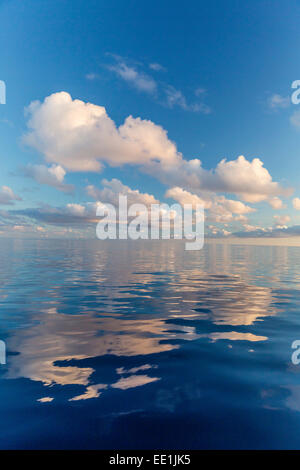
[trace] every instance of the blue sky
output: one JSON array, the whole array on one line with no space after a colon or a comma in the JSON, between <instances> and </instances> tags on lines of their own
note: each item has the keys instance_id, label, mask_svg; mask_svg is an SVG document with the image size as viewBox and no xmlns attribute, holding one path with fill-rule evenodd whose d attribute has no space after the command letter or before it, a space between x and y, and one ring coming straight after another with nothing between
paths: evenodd
<instances>
[{"instance_id":1,"label":"blue sky","mask_svg":"<svg viewBox=\"0 0 300 470\"><path fill-rule=\"evenodd\" d=\"M300 225L300 198L299 171L300 106L291 104L291 83L300 78L297 53L300 36L299 27L300 2L266 1L150 1L57 1L0 1L1 28L0 32L1 56L0 79L5 81L7 89L6 105L0 105L1 169L0 180L0 210L2 214L1 230L4 235L17 225L27 232L40 226L45 232L59 230L60 222L46 217L50 209L66 215L70 207L75 218L76 207L95 202L91 187L103 198L107 192L137 190L142 194L153 195L157 200L171 202L166 196L167 191L176 196L173 201L182 202L182 191L197 196L206 203L208 224L214 234L242 232L259 234L258 227L289 233L293 230L285 228ZM45 106L45 98L62 91L83 103L76 111L82 116L85 102L105 108L107 119L112 120L117 129L129 115L135 119L131 139L139 139L147 131L136 126L138 117L167 132L163 146L171 140L177 146L173 157L166 163L154 164L157 134L150 135L151 149L143 142L133 150L122 148L116 140L117 151L108 147L110 140L103 130L96 136L97 128L88 123L78 142L68 147L69 156L62 155L71 130L61 131L66 118L60 101ZM82 161L82 155L101 164L101 170L71 163L72 159ZM187 162L196 158L203 162L195 184L191 167ZM258 169L256 174L251 164L254 158L259 158L271 178L267 182L265 173ZM236 161L241 154L246 158L234 167L224 165L215 172L220 160ZM30 142L26 138L29 119L36 119ZM35 100L40 100L40 108L26 113L25 109ZM149 160L141 165L139 152L151 153ZM238 186L240 176L247 186L245 194ZM55 116L51 121L53 106L60 107ZM229 201L240 201L244 206L238 206ZM67 106L75 111L74 100ZM43 124L39 111L48 123ZM110 182L117 178L119 186ZM120 162L114 152L120 152ZM211 173L215 175L209 183Z\"/></svg>"}]
</instances>

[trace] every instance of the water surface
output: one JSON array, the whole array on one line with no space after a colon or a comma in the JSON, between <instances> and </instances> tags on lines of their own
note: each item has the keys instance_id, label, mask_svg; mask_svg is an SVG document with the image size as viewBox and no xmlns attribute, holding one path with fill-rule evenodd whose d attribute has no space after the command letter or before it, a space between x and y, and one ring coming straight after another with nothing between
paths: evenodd
<instances>
[{"instance_id":1,"label":"water surface","mask_svg":"<svg viewBox=\"0 0 300 470\"><path fill-rule=\"evenodd\" d=\"M300 367L291 363L291 343L300 337L300 247L230 245L208 242L200 252L186 252L182 241L117 241L5 240L0 241L0 338L7 344L7 365L0 365L0 447L5 449L74 448L112 449L133 448L173 449L258 448L300 448Z\"/></svg>"}]
</instances>

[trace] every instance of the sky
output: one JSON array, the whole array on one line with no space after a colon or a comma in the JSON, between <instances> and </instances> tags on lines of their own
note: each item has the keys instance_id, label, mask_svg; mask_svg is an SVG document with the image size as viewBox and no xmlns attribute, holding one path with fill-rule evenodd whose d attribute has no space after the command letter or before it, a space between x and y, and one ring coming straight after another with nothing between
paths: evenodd
<instances>
[{"instance_id":1,"label":"sky","mask_svg":"<svg viewBox=\"0 0 300 470\"><path fill-rule=\"evenodd\" d=\"M1 170L0 175L0 236L95 236L96 204L115 203L119 194L127 195L129 201L150 204L154 202L203 204L205 209L207 235L221 237L280 237L300 235L300 191L299 176L300 104L292 103L292 83L300 78L298 55L300 5L298 1L256 0L250 2L236 1L142 1L58 0L0 0L0 79L6 84L6 103L0 105Z\"/></svg>"}]
</instances>

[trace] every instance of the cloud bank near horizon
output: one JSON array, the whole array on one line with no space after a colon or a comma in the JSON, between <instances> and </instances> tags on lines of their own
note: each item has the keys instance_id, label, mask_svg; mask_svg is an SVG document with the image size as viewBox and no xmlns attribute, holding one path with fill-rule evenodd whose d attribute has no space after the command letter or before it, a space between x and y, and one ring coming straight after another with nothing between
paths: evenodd
<instances>
[{"instance_id":1,"label":"cloud bank near horizon","mask_svg":"<svg viewBox=\"0 0 300 470\"><path fill-rule=\"evenodd\" d=\"M211 225L211 234L225 235L240 234L233 228L228 230L228 224L240 223L246 234L265 236L266 232L285 231L290 220L290 215L277 213L274 217L274 226L271 230L252 226L247 217L258 209L247 204L255 204L265 201L274 211L286 208L281 198L288 198L293 191L274 180L260 158L249 160L242 155L233 160L221 159L215 168L205 169L198 158L187 160L169 137L167 131L161 126L151 121L138 117L128 116L121 125L117 126L107 113L104 107L72 98L68 92L58 92L46 97L43 102L33 101L26 110L27 130L23 137L23 142L40 153L47 164L30 164L22 169L22 175L33 179L39 184L53 187L67 194L71 194L77 188L65 182L67 172L101 173L105 166L113 168L121 168L125 166L135 166L141 173L150 175L166 186L165 197L181 204L202 204L207 212L206 220L210 223L224 224L223 228ZM76 204L70 203L63 207L57 208L46 205L33 209L25 209L15 212L14 216L30 217L38 222L64 225L63 217L71 223L95 220L91 211L95 209L95 203L88 202ZM92 184L88 184L85 189L87 195L97 203L116 203L119 194L126 194L130 203L142 203L148 205L160 202L155 196L130 187L114 177L112 180L102 179L100 188ZM12 204L22 199L7 187L0 189L0 204ZM300 206L299 198L293 198L293 206L297 211Z\"/></svg>"},{"instance_id":2,"label":"cloud bank near horizon","mask_svg":"<svg viewBox=\"0 0 300 470\"><path fill-rule=\"evenodd\" d=\"M165 129L149 120L128 116L119 128L108 115L104 107L74 99L66 91L49 95L43 102L35 101L27 108L28 120L28 130L23 139L25 143L40 152L48 163L59 165L69 171L100 172L104 164L114 167L121 167L125 165L136 165L142 172L151 174L165 184L179 187L199 195L204 192L226 193L233 194L247 202L254 203L280 196L290 196L293 191L289 188L284 188L274 180L259 158L249 161L242 155L235 160L222 159L214 169L205 170L200 159L186 160L178 150L175 143L170 140Z\"/></svg>"}]
</instances>

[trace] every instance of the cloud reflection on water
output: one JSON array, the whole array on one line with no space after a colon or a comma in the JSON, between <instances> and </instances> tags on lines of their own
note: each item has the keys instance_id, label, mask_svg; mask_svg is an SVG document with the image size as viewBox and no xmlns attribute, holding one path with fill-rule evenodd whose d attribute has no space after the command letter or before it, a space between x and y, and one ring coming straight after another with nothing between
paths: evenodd
<instances>
[{"instance_id":1,"label":"cloud reflection on water","mask_svg":"<svg viewBox=\"0 0 300 470\"><path fill-rule=\"evenodd\" d=\"M6 378L13 379L24 377L48 385L82 385L86 391L70 399L77 400L98 397L110 387L121 390L136 387L160 380L158 367L155 378L141 373L140 367L124 372L126 376L110 383L95 384L93 378L98 358L108 355L123 357L157 356L157 366L159 362L159 355L181 348L182 341L200 341L206 338L213 342L221 340L255 342L268 340L267 336L249 331L234 331L235 327L247 327L279 312L271 286L256 285L247 278L252 259L246 247L232 255L233 247L209 247L191 257L176 243L167 244L154 244L155 249L140 244L133 252L132 247L114 250L109 244L97 250L76 250L72 244L68 254L60 247L61 252L45 253L42 247L34 252L34 257L22 262L22 269L28 273L28 286L33 289L28 306L24 305L29 323L11 331L8 343L9 350L20 353L10 357ZM84 360L94 358L93 366L81 366ZM39 266L41 277L31 268L35 262ZM221 327L230 325L232 330L220 331ZM25 283L25 296L29 294ZM16 295L14 308L18 304ZM43 272L47 266L47 275ZM117 366L115 374L119 374Z\"/></svg>"}]
</instances>

